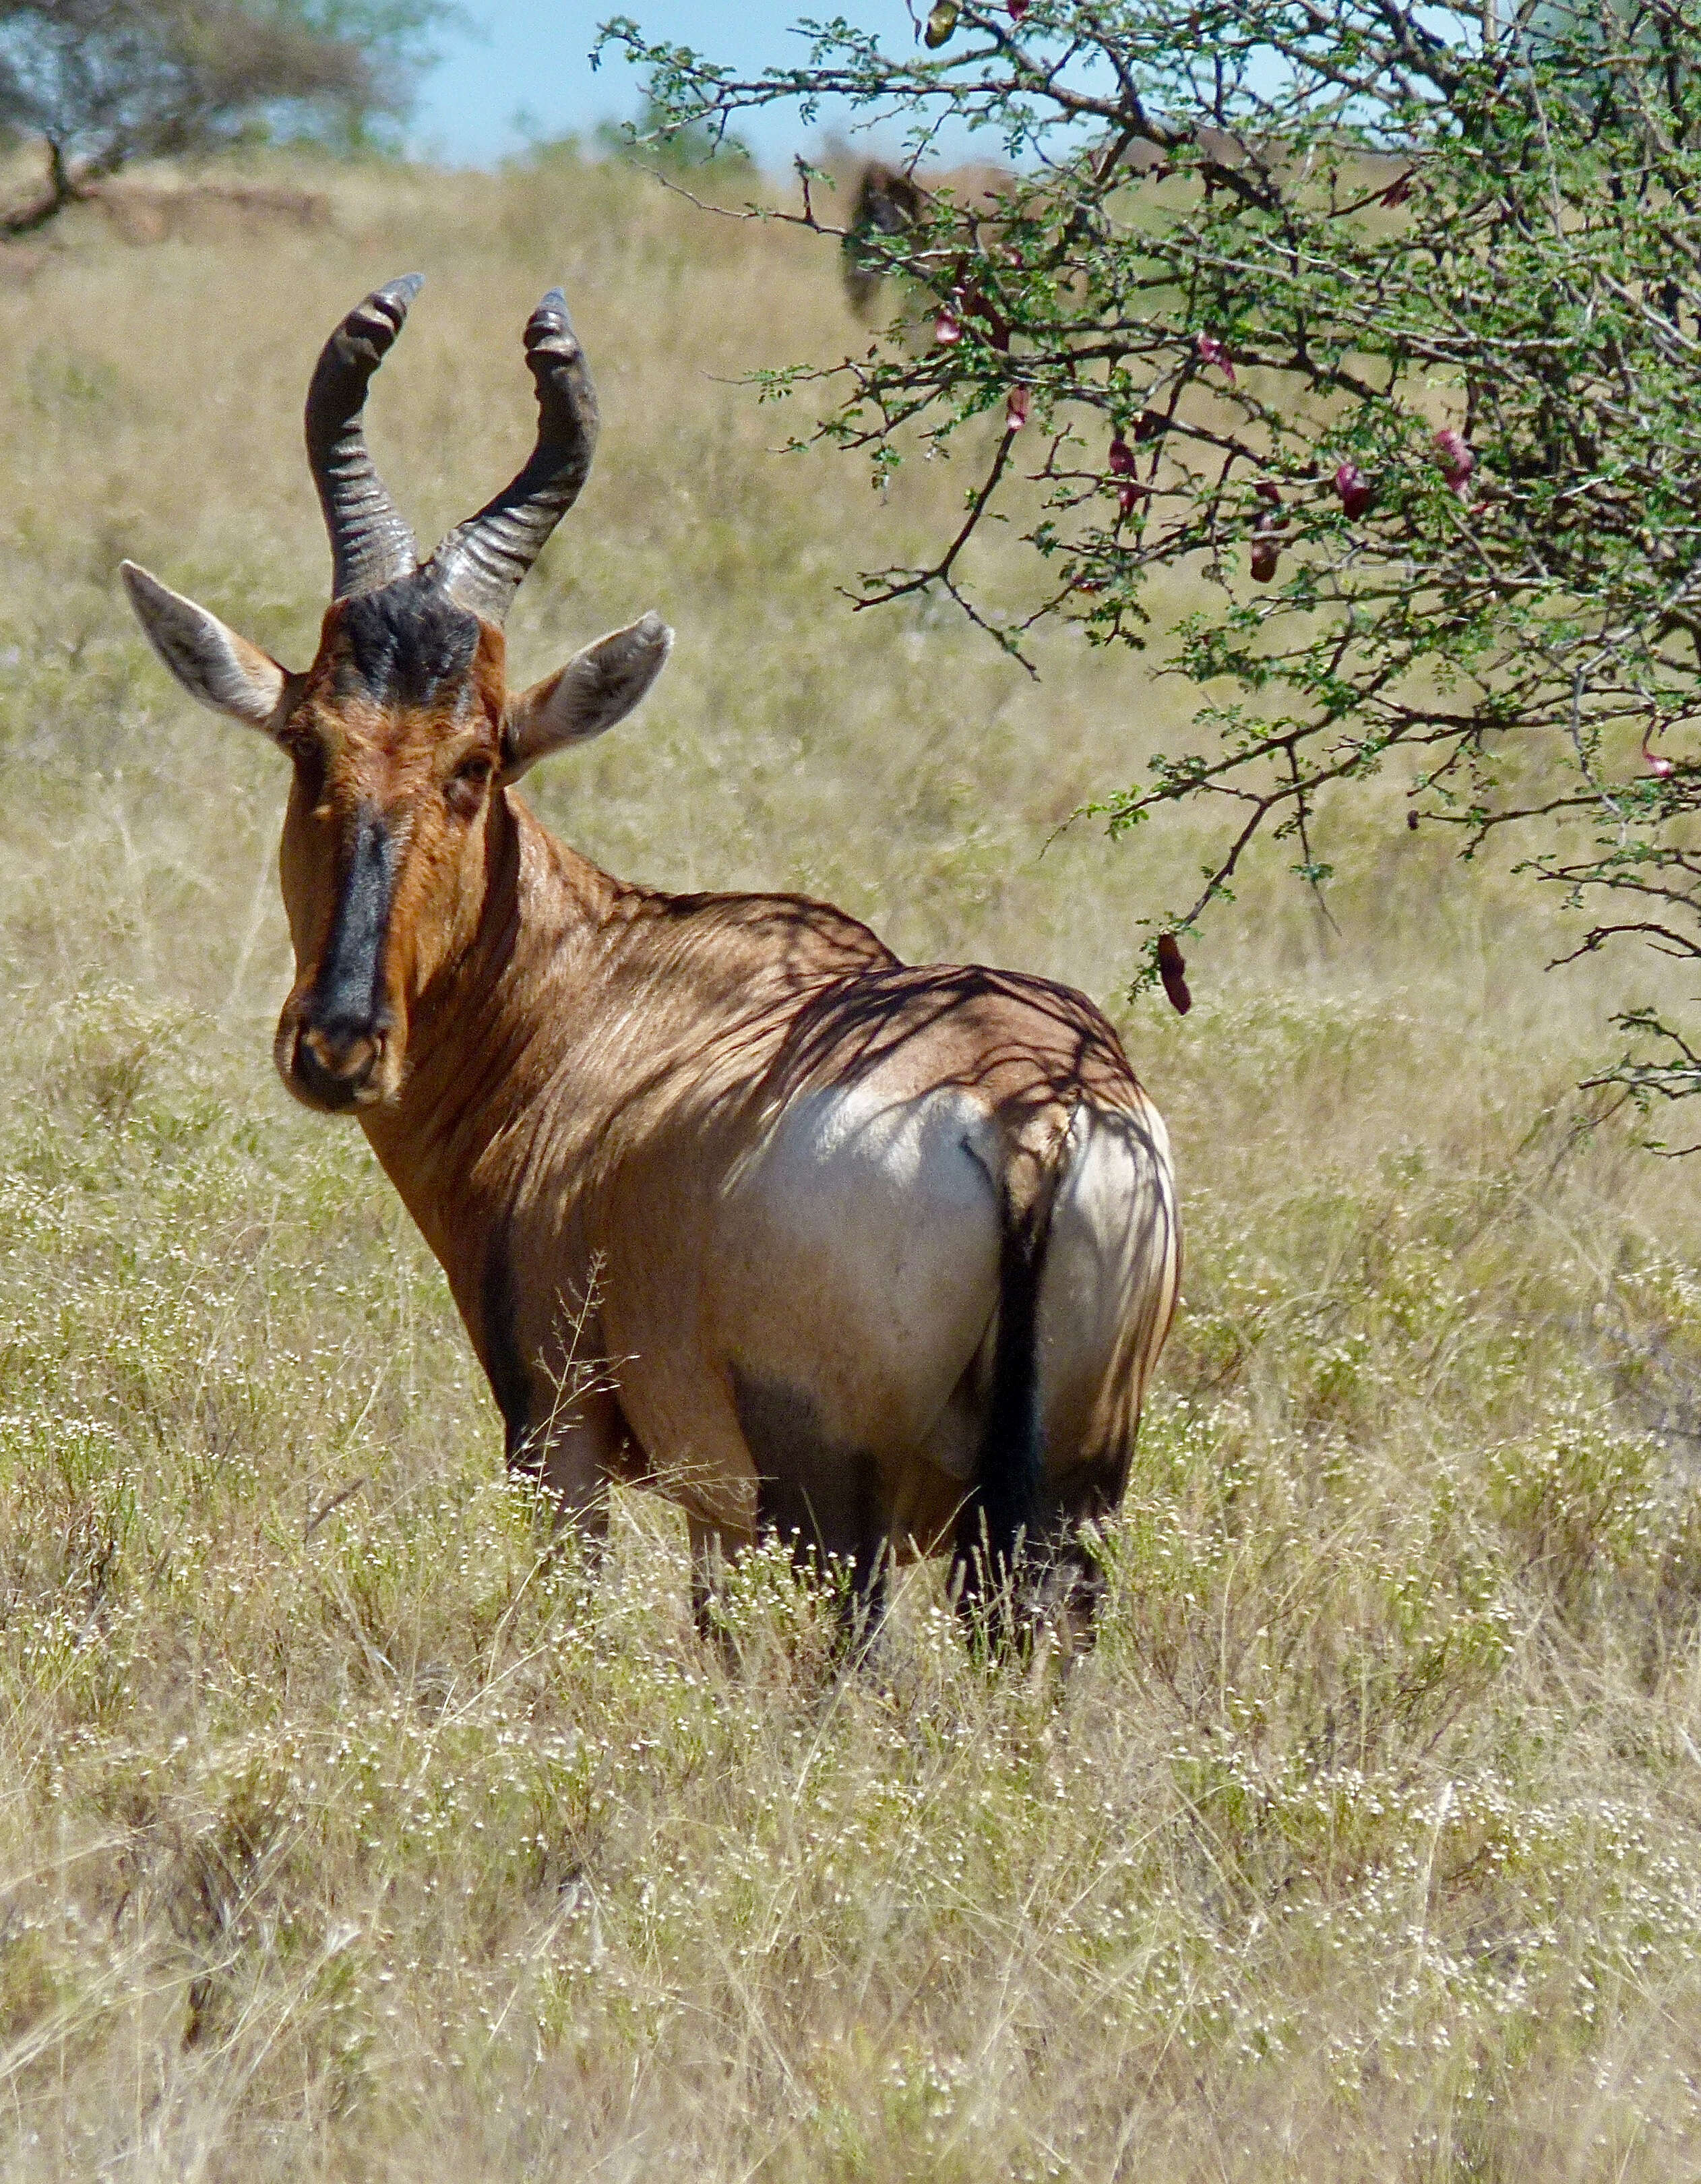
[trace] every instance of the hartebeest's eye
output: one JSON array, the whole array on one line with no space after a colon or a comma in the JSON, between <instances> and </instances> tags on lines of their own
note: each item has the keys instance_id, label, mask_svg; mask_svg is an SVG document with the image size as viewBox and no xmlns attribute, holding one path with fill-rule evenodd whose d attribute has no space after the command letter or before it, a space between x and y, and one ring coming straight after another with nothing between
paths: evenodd
<instances>
[{"instance_id":1,"label":"hartebeest's eye","mask_svg":"<svg viewBox=\"0 0 1701 2184\"><path fill-rule=\"evenodd\" d=\"M447 783L447 793L451 806L464 816L470 816L476 811L494 771L492 761L486 755L479 754L468 758L458 767Z\"/></svg>"},{"instance_id":2,"label":"hartebeest's eye","mask_svg":"<svg viewBox=\"0 0 1701 2184\"><path fill-rule=\"evenodd\" d=\"M318 738L307 730L286 727L277 739L294 763L302 791L310 804L317 801L324 780L325 751Z\"/></svg>"}]
</instances>

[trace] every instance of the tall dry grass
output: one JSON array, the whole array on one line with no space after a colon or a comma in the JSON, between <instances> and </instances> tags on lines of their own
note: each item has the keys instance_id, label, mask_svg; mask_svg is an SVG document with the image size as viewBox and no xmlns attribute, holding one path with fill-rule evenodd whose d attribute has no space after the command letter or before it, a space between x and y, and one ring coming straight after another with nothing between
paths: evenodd
<instances>
[{"instance_id":1,"label":"tall dry grass","mask_svg":"<svg viewBox=\"0 0 1701 2184\"><path fill-rule=\"evenodd\" d=\"M111 581L130 553L297 662L313 646L327 560L297 438L304 376L325 330L375 281L419 264L431 281L374 396L372 440L425 538L514 467L531 426L517 331L540 289L563 278L600 377L607 426L595 479L513 617L520 674L654 603L680 629L675 661L639 717L531 792L574 840L619 870L675 886L776 884L832 894L910 952L1034 965L1115 1001L1149 915L1200 853L1182 825L1116 849L1059 822L1183 722L1186 694L1055 642L1038 684L936 613L852 616L833 587L936 536L959 502L961 472L913 465L882 504L837 460L770 456L786 427L727 382L746 369L855 342L830 264L774 229L720 224L616 171L559 164L503 178L339 175L331 233L242 225L136 249L92 219L0 306L0 432L13 482L0 617L0 2176L11 2179L505 2178L1665 2179L1701 2169L1701 1534L1697 1187L1572 1093L1610 990L1595 973L1542 976L1559 938L1501 866L1461 875L1386 801L1335 828L1337 939L1303 896L1259 876L1198 961L1193 1015L1118 1004L1133 1057L1173 1123L1189 1225L1188 1290L1123 1515L1103 1541L1111 1591L1099 1650L1067 1682L974 1664L926 1571L907 1584L876 1669L833 1679L824 1604L768 1556L738 1574L731 1666L692 1634L679 1526L655 1502L623 1501L607 1570L593 1583L502 1474L497 1426L436 1273L355 1134L292 1108L267 1059L287 956L271 867L283 781L259 739L190 712L147 657Z\"/></svg>"}]
</instances>

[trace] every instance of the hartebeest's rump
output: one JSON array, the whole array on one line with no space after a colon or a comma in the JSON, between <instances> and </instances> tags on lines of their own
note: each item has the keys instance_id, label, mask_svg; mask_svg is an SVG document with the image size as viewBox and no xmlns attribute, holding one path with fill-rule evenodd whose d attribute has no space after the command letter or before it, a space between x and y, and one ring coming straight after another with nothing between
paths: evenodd
<instances>
[{"instance_id":1,"label":"hartebeest's rump","mask_svg":"<svg viewBox=\"0 0 1701 2184\"><path fill-rule=\"evenodd\" d=\"M1144 1389L1173 1311L1179 1245L1165 1134L1103 1017L1081 995L1038 978L979 968L904 967L863 924L826 905L787 895L669 895L615 880L552 838L510 787L542 755L605 730L637 703L664 662L671 635L653 614L601 639L527 692L507 691L502 621L513 592L586 480L597 434L595 396L559 291L544 298L525 334L541 410L537 447L516 480L423 563L366 453L360 419L368 385L420 284L411 277L375 292L332 335L310 385L306 438L334 549L334 593L311 668L294 674L137 567L125 566L129 595L158 655L197 699L266 732L294 762L280 867L297 967L275 1050L286 1084L309 1106L354 1115L442 1265L505 1420L510 1462L537 1471L583 1526L602 1525L609 1481L642 1480L685 1505L699 1561L771 1524L873 1575L887 1557L955 1544L972 1585L980 1542L1009 1562L1023 1538L1061 1550L1121 1492ZM614 1362L614 1385L578 1391L571 1347Z\"/></svg>"}]
</instances>

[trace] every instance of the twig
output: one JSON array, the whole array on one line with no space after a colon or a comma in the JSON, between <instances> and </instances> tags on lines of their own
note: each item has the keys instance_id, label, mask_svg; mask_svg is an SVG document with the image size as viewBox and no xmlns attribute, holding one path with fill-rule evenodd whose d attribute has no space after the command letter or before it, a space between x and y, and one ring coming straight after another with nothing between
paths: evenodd
<instances>
[{"instance_id":1,"label":"twig","mask_svg":"<svg viewBox=\"0 0 1701 2184\"><path fill-rule=\"evenodd\" d=\"M362 1474L325 1502L305 1525L303 1535L303 1544L306 1544L325 1521L337 1510L369 1484L369 1475Z\"/></svg>"}]
</instances>

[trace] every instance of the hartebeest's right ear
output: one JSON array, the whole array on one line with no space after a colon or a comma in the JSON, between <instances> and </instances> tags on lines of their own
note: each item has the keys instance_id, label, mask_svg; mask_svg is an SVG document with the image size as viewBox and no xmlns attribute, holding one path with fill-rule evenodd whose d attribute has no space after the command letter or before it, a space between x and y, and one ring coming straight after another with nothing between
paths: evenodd
<instances>
[{"instance_id":1,"label":"hartebeest's right ear","mask_svg":"<svg viewBox=\"0 0 1701 2184\"><path fill-rule=\"evenodd\" d=\"M503 727L503 783L513 782L540 759L566 745L595 737L620 721L638 704L666 663L674 633L653 610L629 627L607 634L578 653L565 666L509 702Z\"/></svg>"},{"instance_id":2,"label":"hartebeest's right ear","mask_svg":"<svg viewBox=\"0 0 1701 2184\"><path fill-rule=\"evenodd\" d=\"M154 652L188 693L203 705L258 728L269 727L284 695L290 677L275 661L198 604L170 589L142 567L125 560L120 572L131 602Z\"/></svg>"}]
</instances>

